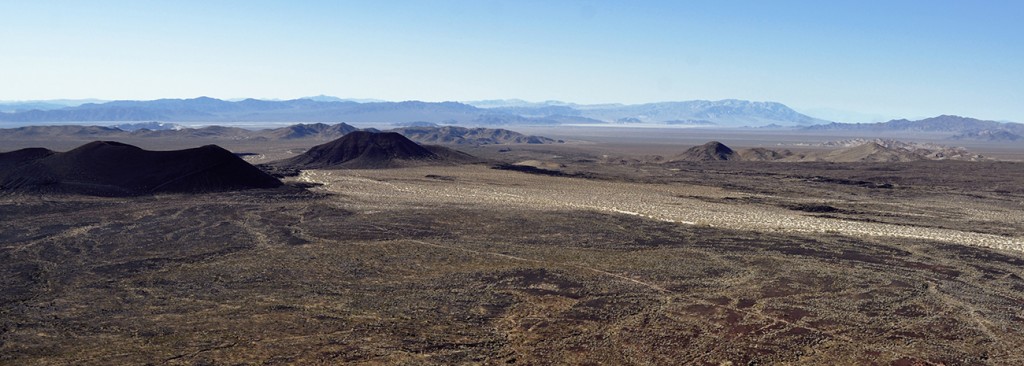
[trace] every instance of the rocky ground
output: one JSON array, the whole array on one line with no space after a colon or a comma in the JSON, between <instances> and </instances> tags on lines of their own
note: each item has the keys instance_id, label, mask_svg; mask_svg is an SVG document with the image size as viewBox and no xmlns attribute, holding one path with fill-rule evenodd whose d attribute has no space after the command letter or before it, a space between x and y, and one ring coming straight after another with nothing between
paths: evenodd
<instances>
[{"instance_id":1,"label":"rocky ground","mask_svg":"<svg viewBox=\"0 0 1024 366\"><path fill-rule=\"evenodd\" d=\"M1024 263L1019 166L969 165L976 178L954 177L927 165L747 165L635 163L612 165L578 156L561 158L530 154L515 157L557 162L570 177L492 169L487 165L376 170L307 171L279 189L197 195L164 195L130 198L7 195L0 198L0 267L4 290L0 299L0 364L640 364L1018 364L1024 361Z\"/></svg>"}]
</instances>

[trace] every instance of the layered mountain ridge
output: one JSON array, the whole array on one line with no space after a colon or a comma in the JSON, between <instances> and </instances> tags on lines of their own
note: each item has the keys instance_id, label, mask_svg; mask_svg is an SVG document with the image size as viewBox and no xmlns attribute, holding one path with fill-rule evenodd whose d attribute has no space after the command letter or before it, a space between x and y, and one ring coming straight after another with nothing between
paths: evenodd
<instances>
[{"instance_id":1,"label":"layered mountain ridge","mask_svg":"<svg viewBox=\"0 0 1024 366\"><path fill-rule=\"evenodd\" d=\"M941 115L934 117L918 120L897 119L885 122L853 124L845 123L833 123L804 127L805 130L816 131L854 131L871 133L908 132L947 133L950 139L959 140L1008 141L1015 141L1024 138L1024 124L1018 123L992 121L952 115Z\"/></svg>"}]
</instances>

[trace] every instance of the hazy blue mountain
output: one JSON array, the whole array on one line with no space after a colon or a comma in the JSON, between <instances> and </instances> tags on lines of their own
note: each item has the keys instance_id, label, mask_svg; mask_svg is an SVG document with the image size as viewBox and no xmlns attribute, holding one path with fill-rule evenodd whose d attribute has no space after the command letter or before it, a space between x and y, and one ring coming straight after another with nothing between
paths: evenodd
<instances>
[{"instance_id":1,"label":"hazy blue mountain","mask_svg":"<svg viewBox=\"0 0 1024 366\"><path fill-rule=\"evenodd\" d=\"M209 126L198 128L190 128L173 124L157 122L147 122L108 126L66 125L30 126L6 129L0 129L0 138L9 139L45 139L74 138L111 139L131 137L156 138L197 138L243 140L249 139L260 140L278 140L301 139L328 140L335 139L358 129L345 123L329 124L318 123L308 124L297 124L273 129L253 130L228 126Z\"/></svg>"},{"instance_id":2,"label":"hazy blue mountain","mask_svg":"<svg viewBox=\"0 0 1024 366\"><path fill-rule=\"evenodd\" d=\"M331 96L329 96L321 94L321 95L305 97L299 99L303 99L310 100L321 102L339 102L346 101L342 99L337 97Z\"/></svg>"},{"instance_id":3,"label":"hazy blue mountain","mask_svg":"<svg viewBox=\"0 0 1024 366\"><path fill-rule=\"evenodd\" d=\"M817 130L833 130L874 132L880 133L900 131L905 132L946 132L952 134L955 139L971 139L1001 141L1014 140L1014 136L1024 135L1024 124L992 121L949 115L943 115L914 121L903 119L894 120L878 123L862 123L858 124L836 123L807 127L806 129Z\"/></svg>"},{"instance_id":4,"label":"hazy blue mountain","mask_svg":"<svg viewBox=\"0 0 1024 366\"><path fill-rule=\"evenodd\" d=\"M976 140L997 142L1014 141L1024 140L1024 136L1023 135L1004 130L981 130L979 131L972 131L959 134L952 136L951 139L956 140Z\"/></svg>"},{"instance_id":5,"label":"hazy blue mountain","mask_svg":"<svg viewBox=\"0 0 1024 366\"><path fill-rule=\"evenodd\" d=\"M0 113L0 122L29 123L52 122L116 122L125 121L220 122L391 122L399 123L418 121L438 123L483 124L532 123L550 123L545 120L534 120L502 112L482 109L456 102L429 103L416 101L359 103L346 101L319 101L307 99L276 101L249 99L234 102L205 97L190 99L163 99L147 101L116 101L104 103L90 103L75 107L43 111L39 110L13 113Z\"/></svg>"},{"instance_id":6,"label":"hazy blue mountain","mask_svg":"<svg viewBox=\"0 0 1024 366\"><path fill-rule=\"evenodd\" d=\"M769 125L790 126L801 126L825 123L829 122L799 113L780 103L768 102L756 102L737 100L664 102L632 105L618 104L595 104L589 105L552 101L535 103L514 99L507 100L491 100L466 102L474 106L532 118L548 118L552 116L577 117L588 119L593 122L601 122L622 124L635 123L681 125L680 121L700 121L696 125L713 125L725 127L761 127Z\"/></svg>"},{"instance_id":7,"label":"hazy blue mountain","mask_svg":"<svg viewBox=\"0 0 1024 366\"><path fill-rule=\"evenodd\" d=\"M385 102L387 101L376 99L354 98L340 98L332 96L322 95L304 97L299 99L304 99L316 101L321 102L349 102L364 103L381 102Z\"/></svg>"},{"instance_id":8,"label":"hazy blue mountain","mask_svg":"<svg viewBox=\"0 0 1024 366\"><path fill-rule=\"evenodd\" d=\"M797 111L816 118L843 123L867 123L882 122L893 119L894 116L887 116L875 113L867 113L831 108L804 108Z\"/></svg>"},{"instance_id":9,"label":"hazy blue mountain","mask_svg":"<svg viewBox=\"0 0 1024 366\"><path fill-rule=\"evenodd\" d=\"M581 111L570 106L558 106L551 105L547 106L510 106L487 108L492 111L498 111L506 113L520 115L526 117L537 117L560 116L581 116Z\"/></svg>"},{"instance_id":10,"label":"hazy blue mountain","mask_svg":"<svg viewBox=\"0 0 1024 366\"><path fill-rule=\"evenodd\" d=\"M531 108L555 106L575 106L576 104L558 101L531 102L519 99L497 99L493 100L489 100L467 101L463 103L480 108L498 108L521 107L527 107Z\"/></svg>"},{"instance_id":11,"label":"hazy blue mountain","mask_svg":"<svg viewBox=\"0 0 1024 366\"><path fill-rule=\"evenodd\" d=\"M42 101L30 101L28 102L0 102L0 112L5 112L9 113L16 112L22 112L32 110L47 110L58 109L68 107L65 105Z\"/></svg>"},{"instance_id":12,"label":"hazy blue mountain","mask_svg":"<svg viewBox=\"0 0 1024 366\"><path fill-rule=\"evenodd\" d=\"M104 102L96 99L56 99L54 100L17 101L0 101L0 112L5 112L10 113L17 112L21 112L33 110L50 110L76 106L88 103Z\"/></svg>"},{"instance_id":13,"label":"hazy blue mountain","mask_svg":"<svg viewBox=\"0 0 1024 366\"><path fill-rule=\"evenodd\" d=\"M819 124L829 122L801 114L782 104L773 102L755 102L739 100L667 102L617 106L613 105L580 107L580 116L606 121L627 121L631 123L662 123L670 121L699 121L703 124L713 123L714 125L726 127L738 127L743 126L758 127L774 124L784 126L801 126Z\"/></svg>"}]
</instances>

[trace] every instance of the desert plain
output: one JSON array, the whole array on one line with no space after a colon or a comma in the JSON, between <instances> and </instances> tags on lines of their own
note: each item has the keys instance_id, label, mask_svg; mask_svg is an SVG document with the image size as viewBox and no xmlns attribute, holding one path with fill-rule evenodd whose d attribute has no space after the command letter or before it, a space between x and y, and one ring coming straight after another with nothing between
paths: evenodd
<instances>
[{"instance_id":1,"label":"desert plain","mask_svg":"<svg viewBox=\"0 0 1024 366\"><path fill-rule=\"evenodd\" d=\"M283 187L209 193L105 197L65 194L6 193L0 196L0 365L69 364L638 364L867 364L898 365L981 364L1012 365L1024 363L1024 174L1023 152L1011 145L971 150L998 159L975 161L848 162L676 161L672 157L712 139L684 129L646 142L607 130L538 130L529 132L567 139L564 144L453 146L480 161L383 169L310 169L283 178ZM257 165L292 157L321 142L296 140L284 142L212 141ZM734 148L776 146L785 138L760 134L721 136L717 139ZM206 140L152 140L126 141L153 150L196 147ZM22 144L64 151L88 141L5 142L5 152ZM824 148L789 144L797 152Z\"/></svg>"}]
</instances>

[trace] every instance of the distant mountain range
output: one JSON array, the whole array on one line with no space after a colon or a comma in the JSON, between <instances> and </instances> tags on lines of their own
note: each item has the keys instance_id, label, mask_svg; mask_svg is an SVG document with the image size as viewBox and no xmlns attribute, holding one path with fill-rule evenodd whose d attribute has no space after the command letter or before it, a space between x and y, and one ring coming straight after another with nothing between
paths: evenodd
<instances>
[{"instance_id":1,"label":"distant mountain range","mask_svg":"<svg viewBox=\"0 0 1024 366\"><path fill-rule=\"evenodd\" d=\"M946 115L915 121L902 119L876 123L834 123L802 114L780 103L737 100L665 102L629 105L625 104L579 104L556 101L530 102L516 99L461 102L425 102L417 101L389 102L366 99L345 99L321 95L291 100L265 100L249 99L229 101L206 97L190 99L163 99L147 101L118 101L91 103L86 100L59 100L36 102L19 102L18 106L0 103L0 107L6 106L6 112L0 112L0 125L26 125L48 123L70 123L99 122L115 124L119 122L152 122L148 129L179 128L173 123L265 123L269 122L376 123L397 124L409 126L447 126L478 127L540 125L646 125L707 127L796 128L824 131L859 131L881 133L894 131L949 132L950 138L995 141L1013 141L1024 139L1024 124L989 121Z\"/></svg>"},{"instance_id":2,"label":"distant mountain range","mask_svg":"<svg viewBox=\"0 0 1024 366\"><path fill-rule=\"evenodd\" d=\"M280 140L297 139L332 140L359 129L344 123L330 125L321 123L307 124L297 124L279 128L259 130L252 130L235 127L213 126L198 128L187 128L172 124L168 126L158 123L121 124L115 127L79 125L35 126L29 126L7 129L0 129L0 139L25 139L30 140L63 138L94 139L143 138L151 137L224 139L233 140Z\"/></svg>"},{"instance_id":3,"label":"distant mountain range","mask_svg":"<svg viewBox=\"0 0 1024 366\"><path fill-rule=\"evenodd\" d=\"M558 102L531 103L517 100L470 102L478 105L453 102L422 102L418 101L388 102L343 99L326 96L317 96L298 99L277 101L250 99L228 101L206 97L190 99L163 99L148 101L116 101L101 103L88 103L54 109L52 105L31 109L0 113L0 122L23 124L73 122L125 122L144 121L221 123L244 122L330 122L401 123L422 122L469 126L633 123L730 127L803 126L829 122L801 114L779 103L734 100L670 102L633 105L612 104L586 105Z\"/></svg>"},{"instance_id":4,"label":"distant mountain range","mask_svg":"<svg viewBox=\"0 0 1024 366\"><path fill-rule=\"evenodd\" d=\"M348 102L367 103L386 102L388 101L377 99L355 98L340 98L332 96L322 95L318 95L316 96L312 96L300 98L298 99L304 99L316 101L321 102Z\"/></svg>"},{"instance_id":5,"label":"distant mountain range","mask_svg":"<svg viewBox=\"0 0 1024 366\"><path fill-rule=\"evenodd\" d=\"M34 110L50 110L76 106L88 103L100 103L105 101L94 99L59 99L56 100L22 101L0 101L0 112L9 113L22 112Z\"/></svg>"},{"instance_id":6,"label":"distant mountain range","mask_svg":"<svg viewBox=\"0 0 1024 366\"><path fill-rule=\"evenodd\" d=\"M36 110L14 113L0 113L0 121L25 123L66 122L152 121L228 123L233 122L393 122L422 120L433 122L472 122L486 120L498 123L522 121L518 116L502 115L490 116L497 113L479 109L465 104L451 102L437 103L415 102L400 102L362 103L343 101L319 101L307 99L299 99L283 101L270 101L251 99L234 102L205 97L191 99L164 99L149 101L116 101L99 104L89 103L78 106L52 110Z\"/></svg>"},{"instance_id":7,"label":"distant mountain range","mask_svg":"<svg viewBox=\"0 0 1024 366\"><path fill-rule=\"evenodd\" d=\"M885 122L857 124L835 123L804 127L808 130L837 131L859 131L880 133L891 132L944 132L949 133L951 139L969 139L991 141L1015 141L1024 138L1024 124L992 121L949 115L943 115L914 121L902 119Z\"/></svg>"},{"instance_id":8,"label":"distant mountain range","mask_svg":"<svg viewBox=\"0 0 1024 366\"><path fill-rule=\"evenodd\" d=\"M1024 135L1013 133L1006 130L996 129L998 130L989 130L969 131L952 136L951 139L956 140L971 140L994 141L1015 141L1024 140Z\"/></svg>"},{"instance_id":9,"label":"distant mountain range","mask_svg":"<svg viewBox=\"0 0 1024 366\"><path fill-rule=\"evenodd\" d=\"M756 102L737 100L703 101L705 100L652 103L631 105L617 104L605 104L585 105L553 101L534 103L513 99L511 100L494 100L467 102L468 104L483 108L530 117L572 116L614 123L645 123L677 125L688 124L706 126L710 125L726 127L800 126L828 123L827 121L801 114L782 104L773 102Z\"/></svg>"}]
</instances>

